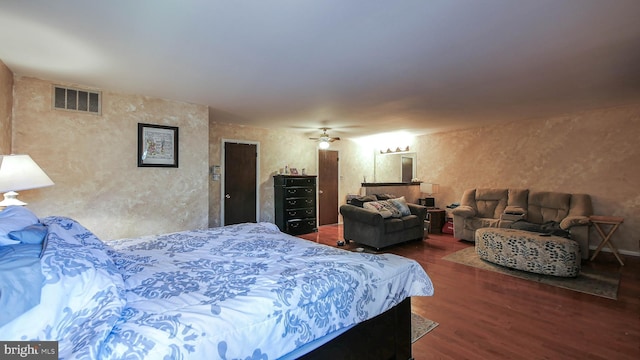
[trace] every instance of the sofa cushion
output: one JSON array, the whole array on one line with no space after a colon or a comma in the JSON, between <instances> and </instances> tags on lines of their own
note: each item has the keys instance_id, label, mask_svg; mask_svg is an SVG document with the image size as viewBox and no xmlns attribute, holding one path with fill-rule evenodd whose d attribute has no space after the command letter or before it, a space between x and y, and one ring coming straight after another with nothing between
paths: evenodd
<instances>
[{"instance_id":1,"label":"sofa cushion","mask_svg":"<svg viewBox=\"0 0 640 360\"><path fill-rule=\"evenodd\" d=\"M528 209L527 221L540 224L550 221L560 222L569 214L571 195L566 193L550 192L529 192Z\"/></svg>"},{"instance_id":2,"label":"sofa cushion","mask_svg":"<svg viewBox=\"0 0 640 360\"><path fill-rule=\"evenodd\" d=\"M464 218L464 228L473 231L480 228L493 227L499 227L500 219L484 218L475 217L473 218Z\"/></svg>"},{"instance_id":3,"label":"sofa cushion","mask_svg":"<svg viewBox=\"0 0 640 360\"><path fill-rule=\"evenodd\" d=\"M418 216L414 215L407 215L409 216L404 216L400 219L403 221L403 226L405 229L412 228L418 226L424 226L424 224L420 224L420 220Z\"/></svg>"},{"instance_id":4,"label":"sofa cushion","mask_svg":"<svg viewBox=\"0 0 640 360\"><path fill-rule=\"evenodd\" d=\"M499 219L507 205L508 197L508 189L495 189L491 188L489 189L476 189L476 193L475 197L476 203L477 217L486 218Z\"/></svg>"},{"instance_id":5,"label":"sofa cushion","mask_svg":"<svg viewBox=\"0 0 640 360\"><path fill-rule=\"evenodd\" d=\"M399 218L389 218L384 221L385 229L385 233L390 233L394 232L403 231L405 227L403 220Z\"/></svg>"},{"instance_id":6,"label":"sofa cushion","mask_svg":"<svg viewBox=\"0 0 640 360\"><path fill-rule=\"evenodd\" d=\"M527 209L529 190L527 189L508 189L508 206L513 207L521 208L523 209Z\"/></svg>"},{"instance_id":7,"label":"sofa cushion","mask_svg":"<svg viewBox=\"0 0 640 360\"><path fill-rule=\"evenodd\" d=\"M593 209L590 195L584 194L572 194L570 204L569 216L589 216L593 215Z\"/></svg>"}]
</instances>

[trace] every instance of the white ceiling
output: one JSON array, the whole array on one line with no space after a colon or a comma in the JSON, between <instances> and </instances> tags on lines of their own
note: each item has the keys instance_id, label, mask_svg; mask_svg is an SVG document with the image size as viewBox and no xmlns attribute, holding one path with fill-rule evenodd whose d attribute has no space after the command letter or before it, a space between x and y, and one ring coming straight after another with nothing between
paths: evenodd
<instances>
[{"instance_id":1,"label":"white ceiling","mask_svg":"<svg viewBox=\"0 0 640 360\"><path fill-rule=\"evenodd\" d=\"M296 129L306 132L324 126L334 128L329 134L349 137L402 129L421 134L501 121L528 119L628 103L640 99L640 0L234 0L119 0L99 1L77 0L0 0L0 58L14 73L87 86L208 105L226 120L254 126Z\"/></svg>"}]
</instances>

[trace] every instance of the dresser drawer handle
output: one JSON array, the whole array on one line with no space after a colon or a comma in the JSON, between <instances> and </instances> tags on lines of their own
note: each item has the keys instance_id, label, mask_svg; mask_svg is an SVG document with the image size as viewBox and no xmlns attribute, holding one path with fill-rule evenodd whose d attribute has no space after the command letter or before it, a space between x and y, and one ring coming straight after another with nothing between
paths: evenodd
<instances>
[{"instance_id":1,"label":"dresser drawer handle","mask_svg":"<svg viewBox=\"0 0 640 360\"><path fill-rule=\"evenodd\" d=\"M295 194L296 192L296 190L294 189L287 189L287 192L290 194Z\"/></svg>"},{"instance_id":2,"label":"dresser drawer handle","mask_svg":"<svg viewBox=\"0 0 640 360\"><path fill-rule=\"evenodd\" d=\"M288 212L289 216L295 216L296 214L297 213L293 211L289 211L291 212Z\"/></svg>"},{"instance_id":3,"label":"dresser drawer handle","mask_svg":"<svg viewBox=\"0 0 640 360\"><path fill-rule=\"evenodd\" d=\"M313 211L311 210L307 210L305 211L307 215L309 215L313 214Z\"/></svg>"},{"instance_id":4,"label":"dresser drawer handle","mask_svg":"<svg viewBox=\"0 0 640 360\"><path fill-rule=\"evenodd\" d=\"M294 200L290 200L287 202L291 205L295 205L297 202Z\"/></svg>"},{"instance_id":5,"label":"dresser drawer handle","mask_svg":"<svg viewBox=\"0 0 640 360\"><path fill-rule=\"evenodd\" d=\"M306 188L305 191L308 193L312 193L313 191L314 190L310 188Z\"/></svg>"},{"instance_id":6,"label":"dresser drawer handle","mask_svg":"<svg viewBox=\"0 0 640 360\"><path fill-rule=\"evenodd\" d=\"M294 228L299 227L300 224L298 223L293 223L289 225L291 226L289 227Z\"/></svg>"},{"instance_id":7,"label":"dresser drawer handle","mask_svg":"<svg viewBox=\"0 0 640 360\"><path fill-rule=\"evenodd\" d=\"M309 199L307 199L305 200L307 204L312 204L313 202L313 200Z\"/></svg>"}]
</instances>

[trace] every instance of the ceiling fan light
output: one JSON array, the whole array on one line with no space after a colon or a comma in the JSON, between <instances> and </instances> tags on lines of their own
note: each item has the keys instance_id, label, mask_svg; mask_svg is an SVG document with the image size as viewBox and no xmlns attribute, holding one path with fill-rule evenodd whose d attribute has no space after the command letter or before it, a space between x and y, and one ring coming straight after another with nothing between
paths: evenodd
<instances>
[{"instance_id":1,"label":"ceiling fan light","mask_svg":"<svg viewBox=\"0 0 640 360\"><path fill-rule=\"evenodd\" d=\"M329 141L323 140L319 142L318 147L323 150L328 149L330 145Z\"/></svg>"}]
</instances>

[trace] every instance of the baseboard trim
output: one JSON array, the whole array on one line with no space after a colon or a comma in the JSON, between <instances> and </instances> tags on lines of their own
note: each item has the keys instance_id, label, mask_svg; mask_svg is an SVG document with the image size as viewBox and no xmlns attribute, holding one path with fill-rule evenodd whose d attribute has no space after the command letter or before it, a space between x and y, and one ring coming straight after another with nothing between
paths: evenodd
<instances>
[{"instance_id":1,"label":"baseboard trim","mask_svg":"<svg viewBox=\"0 0 640 360\"><path fill-rule=\"evenodd\" d=\"M622 249L618 249L618 253L631 256L640 257L640 252L636 251L626 250ZM602 252L606 252L611 253L611 250L607 247L604 248L600 251ZM592 251L595 251L597 248L597 246L591 246L588 248Z\"/></svg>"}]
</instances>

